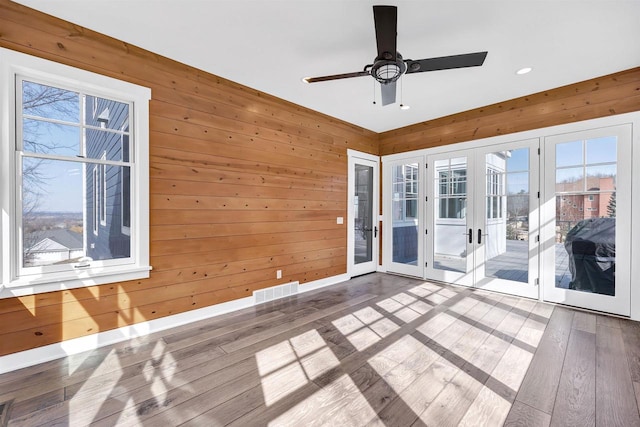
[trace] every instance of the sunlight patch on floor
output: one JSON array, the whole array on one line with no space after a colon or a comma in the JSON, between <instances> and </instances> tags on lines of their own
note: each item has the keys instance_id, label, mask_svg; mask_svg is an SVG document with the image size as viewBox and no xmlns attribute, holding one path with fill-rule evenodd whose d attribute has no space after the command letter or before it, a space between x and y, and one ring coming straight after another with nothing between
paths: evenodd
<instances>
[{"instance_id":1,"label":"sunlight patch on floor","mask_svg":"<svg viewBox=\"0 0 640 427\"><path fill-rule=\"evenodd\" d=\"M259 373L261 376L265 376L270 373L288 365L296 361L297 359L291 343L287 340L274 345L260 351L256 352L255 357Z\"/></svg>"},{"instance_id":2,"label":"sunlight patch on floor","mask_svg":"<svg viewBox=\"0 0 640 427\"><path fill-rule=\"evenodd\" d=\"M307 425L320 425L351 426L362 425L368 421L377 419L377 415L365 397L350 377L346 373L331 383L295 405L269 422L267 426L280 427L297 427ZM325 411L318 412L317 408L325 406L327 402L339 402L339 404L327 406Z\"/></svg>"},{"instance_id":3,"label":"sunlight patch on floor","mask_svg":"<svg viewBox=\"0 0 640 427\"><path fill-rule=\"evenodd\" d=\"M352 314L347 315L333 321L332 324L344 335L357 351L361 351L369 347L395 331L400 327L391 320L385 317L379 312L371 307L367 307ZM396 302L401 307L403 307L400 303Z\"/></svg>"},{"instance_id":4,"label":"sunlight patch on floor","mask_svg":"<svg viewBox=\"0 0 640 427\"><path fill-rule=\"evenodd\" d=\"M301 365L296 362L284 367L261 378L261 382L265 404L270 406L291 393L307 384L309 380Z\"/></svg>"},{"instance_id":5,"label":"sunlight patch on floor","mask_svg":"<svg viewBox=\"0 0 640 427\"><path fill-rule=\"evenodd\" d=\"M255 354L256 362L261 379L261 383L265 404L270 406L304 386L314 379L341 364L338 359L328 346L317 330L311 330L260 351ZM353 321L350 318L348 323Z\"/></svg>"},{"instance_id":6,"label":"sunlight patch on floor","mask_svg":"<svg viewBox=\"0 0 640 427\"><path fill-rule=\"evenodd\" d=\"M406 323L408 323L418 318L432 309L432 306L417 298L406 293L400 293L376 303L378 304L376 305ZM429 291L425 291L429 295L432 293Z\"/></svg>"},{"instance_id":7,"label":"sunlight patch on floor","mask_svg":"<svg viewBox=\"0 0 640 427\"><path fill-rule=\"evenodd\" d=\"M476 427L480 425L491 426L498 426L503 424L511 408L511 403L484 385L480 392L460 422L458 427Z\"/></svg>"},{"instance_id":8,"label":"sunlight patch on floor","mask_svg":"<svg viewBox=\"0 0 640 427\"><path fill-rule=\"evenodd\" d=\"M429 338L432 338L453 324L456 320L456 318L448 314L443 312L444 313L439 313L415 329L420 332L425 336Z\"/></svg>"}]
</instances>

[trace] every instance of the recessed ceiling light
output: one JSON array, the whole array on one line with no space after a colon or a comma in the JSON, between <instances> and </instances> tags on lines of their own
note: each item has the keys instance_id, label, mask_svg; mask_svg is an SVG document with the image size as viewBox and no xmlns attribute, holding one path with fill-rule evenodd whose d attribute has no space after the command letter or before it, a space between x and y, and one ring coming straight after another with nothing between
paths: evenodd
<instances>
[{"instance_id":1,"label":"recessed ceiling light","mask_svg":"<svg viewBox=\"0 0 640 427\"><path fill-rule=\"evenodd\" d=\"M400 109L402 110L406 110L410 109L410 106L404 104L400 104Z\"/></svg>"},{"instance_id":2,"label":"recessed ceiling light","mask_svg":"<svg viewBox=\"0 0 640 427\"><path fill-rule=\"evenodd\" d=\"M515 74L522 75L526 74L532 71L532 68L530 67L525 67L523 68L522 68L515 72L517 73Z\"/></svg>"}]
</instances>

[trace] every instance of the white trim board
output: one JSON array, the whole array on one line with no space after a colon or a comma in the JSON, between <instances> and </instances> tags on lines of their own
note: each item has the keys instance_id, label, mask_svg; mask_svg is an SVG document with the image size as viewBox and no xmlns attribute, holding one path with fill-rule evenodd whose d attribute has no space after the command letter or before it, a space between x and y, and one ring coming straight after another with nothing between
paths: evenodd
<instances>
[{"instance_id":1,"label":"white trim board","mask_svg":"<svg viewBox=\"0 0 640 427\"><path fill-rule=\"evenodd\" d=\"M253 296L243 298L161 318L94 334L11 354L0 357L0 374L20 369L83 352L94 350L98 348L161 331L251 307L255 305ZM303 284L299 286L299 294L340 283L349 280L348 274L334 276Z\"/></svg>"}]
</instances>

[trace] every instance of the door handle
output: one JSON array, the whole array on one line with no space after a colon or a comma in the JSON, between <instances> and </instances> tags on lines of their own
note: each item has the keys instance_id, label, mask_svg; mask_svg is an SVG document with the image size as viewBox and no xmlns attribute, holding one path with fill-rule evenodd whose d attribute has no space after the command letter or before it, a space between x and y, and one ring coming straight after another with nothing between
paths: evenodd
<instances>
[{"instance_id":1,"label":"door handle","mask_svg":"<svg viewBox=\"0 0 640 427\"><path fill-rule=\"evenodd\" d=\"M469 244L472 244L473 242L473 230L470 228L469 227L468 234L468 240Z\"/></svg>"},{"instance_id":2,"label":"door handle","mask_svg":"<svg viewBox=\"0 0 640 427\"><path fill-rule=\"evenodd\" d=\"M477 240L478 244L481 244L482 238L482 232L480 228L478 230Z\"/></svg>"},{"instance_id":3,"label":"door handle","mask_svg":"<svg viewBox=\"0 0 640 427\"><path fill-rule=\"evenodd\" d=\"M377 231L377 226L375 226L372 228L363 227L363 231L368 232L369 232L373 231L373 237L376 238L378 230Z\"/></svg>"}]
</instances>

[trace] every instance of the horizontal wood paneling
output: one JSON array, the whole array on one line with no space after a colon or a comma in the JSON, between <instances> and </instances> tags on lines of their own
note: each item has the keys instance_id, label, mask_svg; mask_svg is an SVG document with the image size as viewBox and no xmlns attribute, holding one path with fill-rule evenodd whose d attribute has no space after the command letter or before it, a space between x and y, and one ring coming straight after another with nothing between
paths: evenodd
<instances>
[{"instance_id":1,"label":"horizontal wood paneling","mask_svg":"<svg viewBox=\"0 0 640 427\"><path fill-rule=\"evenodd\" d=\"M0 46L149 87L153 90L150 106L150 248L152 271L149 279L0 300L0 355L11 353L207 306L251 295L254 290L294 281L303 283L346 273L346 225L336 225L336 216L347 217L347 148L378 154L377 134L290 103L5 0L0 0ZM275 279L278 268L284 273L282 279Z\"/></svg>"},{"instance_id":2,"label":"horizontal wood paneling","mask_svg":"<svg viewBox=\"0 0 640 427\"><path fill-rule=\"evenodd\" d=\"M385 155L451 144L585 120L640 110L640 67L621 72L530 95L421 123L380 134L380 154Z\"/></svg>"},{"instance_id":3,"label":"horizontal wood paneling","mask_svg":"<svg viewBox=\"0 0 640 427\"><path fill-rule=\"evenodd\" d=\"M640 69L634 69L395 130L379 135L130 45L5 0L0 0L0 46L149 87L153 90L150 106L150 205L151 263L154 267L149 279L0 300L0 355L28 349L251 295L254 290L296 280L303 283L346 272L346 225L336 225L336 216L347 217L347 148L383 155L532 129L640 109ZM277 268L283 271L283 279L274 279Z\"/></svg>"}]
</instances>

